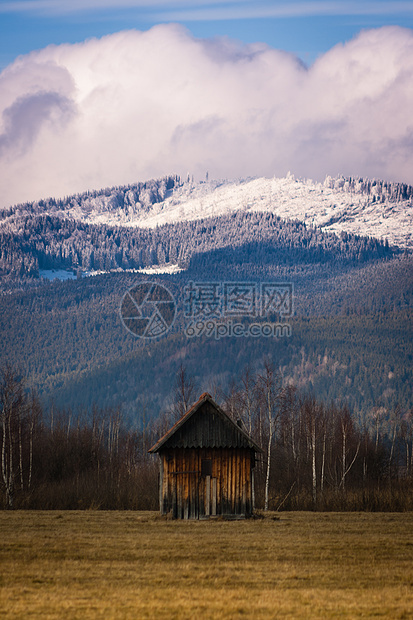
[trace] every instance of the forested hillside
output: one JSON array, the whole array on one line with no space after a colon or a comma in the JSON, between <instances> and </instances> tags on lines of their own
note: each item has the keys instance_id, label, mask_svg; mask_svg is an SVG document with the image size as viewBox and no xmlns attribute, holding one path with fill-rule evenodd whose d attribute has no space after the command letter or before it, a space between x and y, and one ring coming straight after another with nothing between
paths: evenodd
<instances>
[{"instance_id":1,"label":"forested hillside","mask_svg":"<svg viewBox=\"0 0 413 620\"><path fill-rule=\"evenodd\" d=\"M176 175L123 187L108 188L60 199L49 199L15 206L0 212L0 274L4 288L22 278L38 278L39 270L64 268L84 271L130 269L175 263L185 267L194 255L218 250L243 252L251 255L251 262L308 263L338 261L355 262L390 257L399 250L390 247L384 234L408 248L412 243L413 188L407 185L373 180L349 178L326 179L323 185L296 180L292 177L283 179L194 184L189 180L184 183Z\"/></svg>"},{"instance_id":2,"label":"forested hillside","mask_svg":"<svg viewBox=\"0 0 413 620\"><path fill-rule=\"evenodd\" d=\"M331 233L324 233L318 229L299 222L284 221L272 214L238 213L228 216L162 226L155 229L128 228L91 225L46 215L22 218L18 231L7 232L0 228L0 267L4 278L39 277L39 269L80 269L86 271L98 270L135 269L172 263L187 267L192 257L214 251L224 267L233 260L232 255L235 251L237 261L242 263L269 264L336 262L344 264L369 262L378 258L389 258L398 254L399 250L375 239L343 233L340 237ZM207 267L208 258L197 262L198 267Z\"/></svg>"},{"instance_id":3,"label":"forested hillside","mask_svg":"<svg viewBox=\"0 0 413 620\"><path fill-rule=\"evenodd\" d=\"M181 182L176 176L122 188L113 188L59 200L49 200L13 207L3 212L0 230L0 263L2 292L0 299L0 361L19 367L31 386L37 388L44 403L79 410L93 405L121 407L129 424L140 426L142 415L155 417L168 407L175 373L182 362L196 379L199 390L228 390L247 364L259 370L265 359L271 358L287 381L326 400L348 403L355 416L367 416L373 407L413 407L412 383L413 339L413 260L408 251L375 238L346 232L336 234L302 221L281 218L273 212L247 208L227 212L217 207L216 215L185 220L185 214L175 222L153 227L132 227L135 216L180 204L183 196L196 194L198 207L211 188ZM228 337L217 339L204 333L189 338L184 313L186 287L191 282L200 282L285 283L292 287L294 312L289 321L291 337ZM149 342L130 335L121 323L119 311L123 296L129 288L145 279L162 283L170 290L177 304L176 321L167 336ZM351 204L355 196L366 196L368 204L404 206L412 200L412 188L405 185L342 178L326 180L323 188L283 179L287 191L314 193L321 200L323 190L338 192ZM76 280L51 282L39 278L39 270L70 269L79 276ZM145 275L137 269L177 264L183 271L170 275ZM111 214L124 221L122 225L109 224ZM87 213L94 214L94 224L85 220ZM107 272L93 277L84 277L91 272ZM323 200L331 201L333 195L325 194Z\"/></svg>"},{"instance_id":4,"label":"forested hillside","mask_svg":"<svg viewBox=\"0 0 413 620\"><path fill-rule=\"evenodd\" d=\"M138 423L143 403L152 416L166 408L175 373L183 362L194 376L201 391L217 384L225 390L249 363L258 367L267 355L298 385L312 389L321 397L346 401L360 414L379 404L390 406L398 401L407 407L412 405L413 316L413 259L401 257L342 270L320 264L292 266L264 265L256 268L255 278L293 281L295 291L295 317L291 320L292 334L290 338L265 339L227 338L218 341L213 338L186 338L183 311L184 288L189 280L203 277L203 265L175 275L152 278L167 285L177 300L177 318L171 333L155 342L142 341L125 331L119 316L120 303L124 293L135 283L149 279L143 274L111 274L63 282L55 281L38 287L1 296L1 340L2 360L17 364L46 400L77 409L97 403L101 406L120 404L131 423ZM215 273L212 262L207 275L242 281L252 266L233 262Z\"/></svg>"}]
</instances>

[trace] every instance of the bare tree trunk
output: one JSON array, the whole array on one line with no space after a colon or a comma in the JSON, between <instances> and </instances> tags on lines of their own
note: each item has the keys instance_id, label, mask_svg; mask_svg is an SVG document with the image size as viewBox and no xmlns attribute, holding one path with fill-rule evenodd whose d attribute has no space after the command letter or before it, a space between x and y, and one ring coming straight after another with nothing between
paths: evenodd
<instances>
[{"instance_id":1,"label":"bare tree trunk","mask_svg":"<svg viewBox=\"0 0 413 620\"><path fill-rule=\"evenodd\" d=\"M71 421L72 417L72 413L70 412L68 417L67 430L67 441L69 440L70 432Z\"/></svg>"},{"instance_id":2,"label":"bare tree trunk","mask_svg":"<svg viewBox=\"0 0 413 620\"><path fill-rule=\"evenodd\" d=\"M312 490L313 502L315 506L317 499L317 483L316 460L316 427L315 412L314 410L311 425L311 438L312 460Z\"/></svg>"},{"instance_id":3,"label":"bare tree trunk","mask_svg":"<svg viewBox=\"0 0 413 620\"><path fill-rule=\"evenodd\" d=\"M29 465L28 486L29 491L31 487L32 476L33 458L33 443L34 425L34 421L33 416L30 421L29 436Z\"/></svg>"},{"instance_id":4,"label":"bare tree trunk","mask_svg":"<svg viewBox=\"0 0 413 620\"><path fill-rule=\"evenodd\" d=\"M259 421L259 445L262 446L263 446L263 429L261 412L260 407L258 411Z\"/></svg>"},{"instance_id":5,"label":"bare tree trunk","mask_svg":"<svg viewBox=\"0 0 413 620\"><path fill-rule=\"evenodd\" d=\"M346 464L346 438L347 438L345 426L344 422L343 420L341 425L342 431L342 474L341 485L343 493L345 493L345 486Z\"/></svg>"},{"instance_id":6,"label":"bare tree trunk","mask_svg":"<svg viewBox=\"0 0 413 620\"><path fill-rule=\"evenodd\" d=\"M265 497L264 510L268 511L269 499L269 485L270 475L271 455L272 435L273 431L272 426L272 420L269 415L269 431L267 449L267 465L266 470L265 493Z\"/></svg>"},{"instance_id":7,"label":"bare tree trunk","mask_svg":"<svg viewBox=\"0 0 413 620\"><path fill-rule=\"evenodd\" d=\"M248 399L247 404L248 425L248 433L251 437L252 433L252 408L250 399Z\"/></svg>"},{"instance_id":8,"label":"bare tree trunk","mask_svg":"<svg viewBox=\"0 0 413 620\"><path fill-rule=\"evenodd\" d=\"M195 384L192 378L188 374L184 366L181 364L180 368L177 374L176 378L174 396L171 413L175 422L179 420L188 410L194 399Z\"/></svg>"},{"instance_id":9,"label":"bare tree trunk","mask_svg":"<svg viewBox=\"0 0 413 620\"><path fill-rule=\"evenodd\" d=\"M352 468L357 458L359 452L360 446L360 439L358 442L357 448L353 458L351 462L347 466L347 441L349 433L351 433L351 419L347 413L347 415L341 415L342 448L342 475L340 485L342 489L343 493L345 493L346 487L346 477L349 472Z\"/></svg>"},{"instance_id":10,"label":"bare tree trunk","mask_svg":"<svg viewBox=\"0 0 413 620\"><path fill-rule=\"evenodd\" d=\"M319 406L313 397L306 397L301 403L300 409L302 410L303 419L304 423L305 439L307 450L307 462L309 463L311 471L311 483L313 504L316 505L317 499L317 435L321 418Z\"/></svg>"},{"instance_id":11,"label":"bare tree trunk","mask_svg":"<svg viewBox=\"0 0 413 620\"><path fill-rule=\"evenodd\" d=\"M359 451L360 446L360 442L359 442L354 456L351 462L347 468L344 473L343 482L343 490L344 488L344 480L346 476L349 472L353 466L357 458Z\"/></svg>"},{"instance_id":12,"label":"bare tree trunk","mask_svg":"<svg viewBox=\"0 0 413 620\"><path fill-rule=\"evenodd\" d=\"M322 458L321 471L320 484L320 488L321 494L323 494L324 488L325 468L326 446L326 437L327 431L326 426L324 426L323 441ZM326 424L326 422L323 423Z\"/></svg>"},{"instance_id":13,"label":"bare tree trunk","mask_svg":"<svg viewBox=\"0 0 413 620\"><path fill-rule=\"evenodd\" d=\"M294 420L295 419L291 418L291 440L292 452L294 464L296 464L297 460L297 452L295 442L295 429Z\"/></svg>"},{"instance_id":14,"label":"bare tree trunk","mask_svg":"<svg viewBox=\"0 0 413 620\"><path fill-rule=\"evenodd\" d=\"M265 408L268 425L267 452L267 461L265 483L264 510L268 510L269 506L269 488L271 465L271 452L273 439L275 432L277 409L279 405L281 391L280 376L275 371L273 366L268 360L265 364L265 373L259 376L257 388L261 401L261 408Z\"/></svg>"},{"instance_id":15,"label":"bare tree trunk","mask_svg":"<svg viewBox=\"0 0 413 620\"><path fill-rule=\"evenodd\" d=\"M391 476L391 467L393 459L394 450L396 437L396 425L394 422L393 426L392 439L390 452L389 459L389 476Z\"/></svg>"},{"instance_id":16,"label":"bare tree trunk","mask_svg":"<svg viewBox=\"0 0 413 620\"><path fill-rule=\"evenodd\" d=\"M6 450L7 428L6 423L7 425L6 410L3 405L2 418L2 431L3 429L2 436L2 478L7 492L8 484L8 476L7 467Z\"/></svg>"},{"instance_id":17,"label":"bare tree trunk","mask_svg":"<svg viewBox=\"0 0 413 620\"><path fill-rule=\"evenodd\" d=\"M0 407L2 427L1 466L1 476L5 487L7 508L13 508L14 500L15 482L19 481L20 488L23 492L25 487L24 470L24 451L25 431L27 420L25 414L28 404L27 397L24 392L22 378L7 364L0 372Z\"/></svg>"},{"instance_id":18,"label":"bare tree trunk","mask_svg":"<svg viewBox=\"0 0 413 620\"><path fill-rule=\"evenodd\" d=\"M253 401L252 396L254 389L254 381L252 377L251 370L248 366L245 370L241 380L243 390L243 403L246 410L247 416L247 424L248 432L250 436L252 435L253 413Z\"/></svg>"},{"instance_id":19,"label":"bare tree trunk","mask_svg":"<svg viewBox=\"0 0 413 620\"><path fill-rule=\"evenodd\" d=\"M412 475L413 473L413 439L410 445L410 475Z\"/></svg>"},{"instance_id":20,"label":"bare tree trunk","mask_svg":"<svg viewBox=\"0 0 413 620\"><path fill-rule=\"evenodd\" d=\"M110 466L112 463L112 420L110 417L108 425L108 448L109 460Z\"/></svg>"},{"instance_id":21,"label":"bare tree trunk","mask_svg":"<svg viewBox=\"0 0 413 620\"><path fill-rule=\"evenodd\" d=\"M13 457L13 442L11 418L12 417L10 412L9 419L8 429L9 437L9 457L8 486L7 491L9 508L13 508L14 483L14 471L13 466L14 468Z\"/></svg>"},{"instance_id":22,"label":"bare tree trunk","mask_svg":"<svg viewBox=\"0 0 413 620\"><path fill-rule=\"evenodd\" d=\"M397 404L393 412L391 417L392 429L392 438L390 454L389 459L389 482L392 477L392 468L393 460L395 455L396 441L398 437L400 432L403 434L403 428L404 422L400 405ZM399 474L399 469L397 466L398 459L396 458L396 469L395 471L397 479Z\"/></svg>"},{"instance_id":23,"label":"bare tree trunk","mask_svg":"<svg viewBox=\"0 0 413 620\"><path fill-rule=\"evenodd\" d=\"M19 461L20 479L21 491L25 490L24 489L23 468L23 454L22 435L22 431L21 414L19 411L18 421L18 425L19 447Z\"/></svg>"},{"instance_id":24,"label":"bare tree trunk","mask_svg":"<svg viewBox=\"0 0 413 620\"><path fill-rule=\"evenodd\" d=\"M121 411L117 410L115 416L116 414L115 423L115 455L118 456L119 454L119 442L120 422L120 412Z\"/></svg>"},{"instance_id":25,"label":"bare tree trunk","mask_svg":"<svg viewBox=\"0 0 413 620\"><path fill-rule=\"evenodd\" d=\"M9 408L8 395L8 387L6 384L3 391L2 406L2 424L3 428L2 443L2 476L5 487L6 495L6 503L8 508L13 508L13 478L14 474L13 469L13 448L11 426L11 412Z\"/></svg>"},{"instance_id":26,"label":"bare tree trunk","mask_svg":"<svg viewBox=\"0 0 413 620\"><path fill-rule=\"evenodd\" d=\"M252 470L251 475L251 482L252 500L252 509L254 512L255 508L255 475L254 470Z\"/></svg>"}]
</instances>

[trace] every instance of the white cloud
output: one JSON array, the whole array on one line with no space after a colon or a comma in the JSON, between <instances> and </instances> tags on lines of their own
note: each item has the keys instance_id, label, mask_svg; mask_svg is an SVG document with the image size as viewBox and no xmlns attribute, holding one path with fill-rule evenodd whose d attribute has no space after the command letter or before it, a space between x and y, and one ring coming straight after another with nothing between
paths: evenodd
<instances>
[{"instance_id":1,"label":"white cloud","mask_svg":"<svg viewBox=\"0 0 413 620\"><path fill-rule=\"evenodd\" d=\"M262 44L245 46L227 39L199 40L177 25L163 25L144 32L128 31L74 45L53 46L21 57L0 74L0 206L52 195L60 196L87 189L132 182L171 173L192 173L197 177L232 177L253 175L282 176L290 170L297 175L322 179L327 173L372 176L413 183L413 32L395 26L364 32L347 44L335 46L308 69L294 56Z\"/></svg>"}]
</instances>

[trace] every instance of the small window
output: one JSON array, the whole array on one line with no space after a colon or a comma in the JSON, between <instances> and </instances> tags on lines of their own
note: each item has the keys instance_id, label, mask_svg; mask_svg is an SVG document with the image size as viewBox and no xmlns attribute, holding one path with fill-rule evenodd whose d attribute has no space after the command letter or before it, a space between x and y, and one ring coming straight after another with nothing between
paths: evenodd
<instances>
[{"instance_id":1,"label":"small window","mask_svg":"<svg viewBox=\"0 0 413 620\"><path fill-rule=\"evenodd\" d=\"M208 476L212 476L212 459L202 459L201 462L201 476L204 477Z\"/></svg>"}]
</instances>

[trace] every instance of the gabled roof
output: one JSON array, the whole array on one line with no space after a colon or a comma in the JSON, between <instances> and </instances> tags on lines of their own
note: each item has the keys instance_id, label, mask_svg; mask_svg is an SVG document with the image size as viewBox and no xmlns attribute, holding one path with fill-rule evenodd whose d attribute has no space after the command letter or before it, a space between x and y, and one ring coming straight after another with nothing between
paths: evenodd
<instances>
[{"instance_id":1,"label":"gabled roof","mask_svg":"<svg viewBox=\"0 0 413 620\"><path fill-rule=\"evenodd\" d=\"M250 436L231 419L214 401L210 395L204 392L199 399L188 411L148 452L153 453L159 452L163 448L174 448L178 447L187 448L250 448L258 452L262 452L261 448L252 440Z\"/></svg>"}]
</instances>

